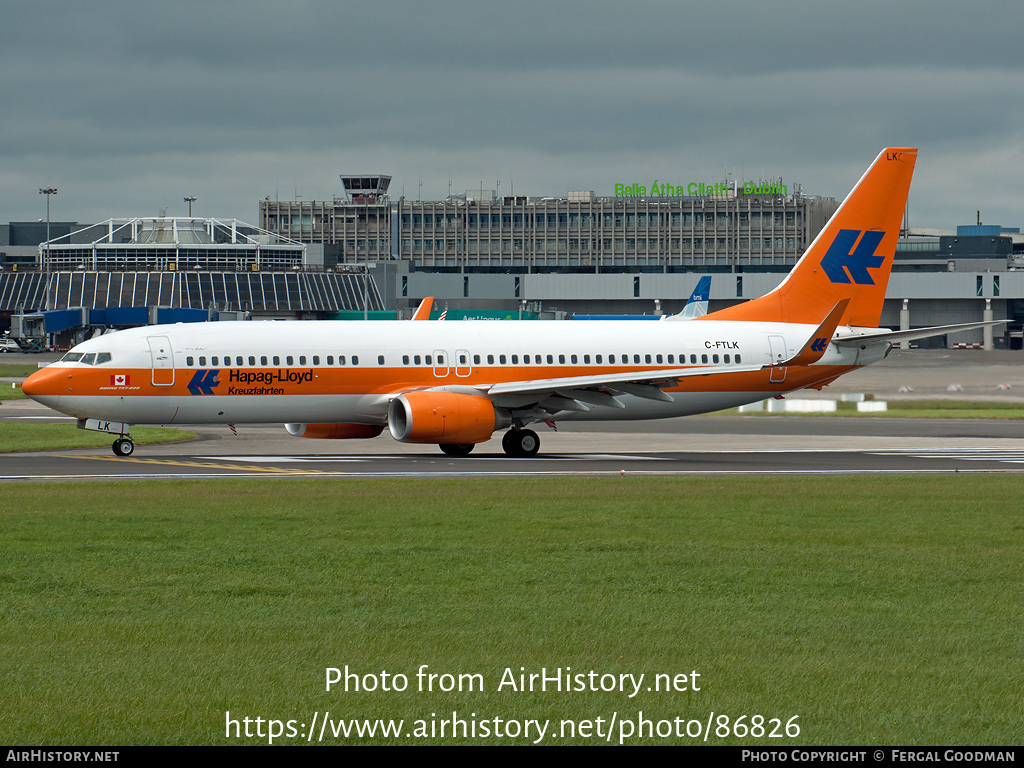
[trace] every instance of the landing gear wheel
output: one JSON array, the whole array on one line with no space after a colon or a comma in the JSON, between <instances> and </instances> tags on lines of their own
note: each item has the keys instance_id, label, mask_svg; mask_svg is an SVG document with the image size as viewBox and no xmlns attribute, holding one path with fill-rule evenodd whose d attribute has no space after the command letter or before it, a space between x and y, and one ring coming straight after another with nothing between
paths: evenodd
<instances>
[{"instance_id":1,"label":"landing gear wheel","mask_svg":"<svg viewBox=\"0 0 1024 768\"><path fill-rule=\"evenodd\" d=\"M115 440L112 446L112 450L115 455L121 457L128 457L132 455L134 451L134 442L129 438L120 438Z\"/></svg>"},{"instance_id":2,"label":"landing gear wheel","mask_svg":"<svg viewBox=\"0 0 1024 768\"><path fill-rule=\"evenodd\" d=\"M538 453L540 445L539 437L533 430L520 430L519 439L519 447L520 455L526 457L530 457L534 456Z\"/></svg>"},{"instance_id":3,"label":"landing gear wheel","mask_svg":"<svg viewBox=\"0 0 1024 768\"><path fill-rule=\"evenodd\" d=\"M505 453L510 456L517 456L517 442L515 438L516 430L510 430L503 435L502 440L502 448Z\"/></svg>"},{"instance_id":4,"label":"landing gear wheel","mask_svg":"<svg viewBox=\"0 0 1024 768\"><path fill-rule=\"evenodd\" d=\"M450 456L463 457L471 453L475 446L471 443L467 444L440 444L439 446L443 453Z\"/></svg>"},{"instance_id":5,"label":"landing gear wheel","mask_svg":"<svg viewBox=\"0 0 1024 768\"><path fill-rule=\"evenodd\" d=\"M538 453L540 444L539 437L534 431L527 429L512 429L504 435L502 441L502 446L507 455L515 457L532 457Z\"/></svg>"}]
</instances>

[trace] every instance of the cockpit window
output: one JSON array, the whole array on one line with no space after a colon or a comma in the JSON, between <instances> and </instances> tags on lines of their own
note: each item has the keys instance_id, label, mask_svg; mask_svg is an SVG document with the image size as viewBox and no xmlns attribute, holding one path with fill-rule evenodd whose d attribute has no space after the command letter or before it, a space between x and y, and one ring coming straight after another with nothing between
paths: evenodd
<instances>
[{"instance_id":1,"label":"cockpit window","mask_svg":"<svg viewBox=\"0 0 1024 768\"><path fill-rule=\"evenodd\" d=\"M82 358L82 353L68 352L61 358L61 362L77 362Z\"/></svg>"},{"instance_id":2,"label":"cockpit window","mask_svg":"<svg viewBox=\"0 0 1024 768\"><path fill-rule=\"evenodd\" d=\"M111 361L111 353L97 353L96 362L97 365L109 362Z\"/></svg>"},{"instance_id":3,"label":"cockpit window","mask_svg":"<svg viewBox=\"0 0 1024 768\"><path fill-rule=\"evenodd\" d=\"M82 356L80 362L84 364L93 365L95 361L96 353L89 353Z\"/></svg>"}]
</instances>

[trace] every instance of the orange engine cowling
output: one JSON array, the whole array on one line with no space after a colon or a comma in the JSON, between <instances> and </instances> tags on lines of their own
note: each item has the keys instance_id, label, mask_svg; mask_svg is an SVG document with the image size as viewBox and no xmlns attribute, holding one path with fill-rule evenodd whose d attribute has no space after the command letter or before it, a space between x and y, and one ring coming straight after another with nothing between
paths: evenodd
<instances>
[{"instance_id":1,"label":"orange engine cowling","mask_svg":"<svg viewBox=\"0 0 1024 768\"><path fill-rule=\"evenodd\" d=\"M383 433L384 425L375 425L348 423L320 423L314 424L290 423L285 425L287 431L293 436L322 439L362 439L375 437Z\"/></svg>"},{"instance_id":2,"label":"orange engine cowling","mask_svg":"<svg viewBox=\"0 0 1024 768\"><path fill-rule=\"evenodd\" d=\"M490 400L484 397L468 394L438 391L417 391L406 393L392 400L389 406L389 428L392 435L397 441L417 443L460 444L480 443L489 439L495 430L507 425L508 419L497 412Z\"/></svg>"}]
</instances>

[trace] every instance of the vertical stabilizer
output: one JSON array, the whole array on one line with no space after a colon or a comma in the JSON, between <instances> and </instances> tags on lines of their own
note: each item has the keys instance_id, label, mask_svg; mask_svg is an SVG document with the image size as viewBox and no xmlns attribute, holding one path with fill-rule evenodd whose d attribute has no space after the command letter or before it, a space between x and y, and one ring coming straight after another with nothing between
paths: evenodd
<instances>
[{"instance_id":1,"label":"vertical stabilizer","mask_svg":"<svg viewBox=\"0 0 1024 768\"><path fill-rule=\"evenodd\" d=\"M840 325L877 327L881 312L917 154L917 148L890 147L882 151L779 287L761 298L706 315L702 320L767 321L818 324L839 301L850 299Z\"/></svg>"}]
</instances>

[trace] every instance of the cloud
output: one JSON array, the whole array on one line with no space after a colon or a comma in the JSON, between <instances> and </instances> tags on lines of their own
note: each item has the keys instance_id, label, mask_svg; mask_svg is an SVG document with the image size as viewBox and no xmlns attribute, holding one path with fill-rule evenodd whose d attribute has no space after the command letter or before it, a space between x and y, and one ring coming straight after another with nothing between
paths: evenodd
<instances>
[{"instance_id":1,"label":"cloud","mask_svg":"<svg viewBox=\"0 0 1024 768\"><path fill-rule=\"evenodd\" d=\"M262 196L323 198L340 193L339 172L373 172L394 175L393 193L436 198L482 184L529 195L557 195L578 187L608 194L616 181L777 176L802 184L807 193L843 197L881 147L903 143L922 147L911 203L924 225L953 227L958 210L984 208L1010 226L1022 207L1009 164L1019 159L1023 107L1015 98L1024 62L1010 25L990 21L1016 15L1011 2L965 6L944 2L829 4L802 2L708 4L583 2L337 4L332 2L206 4L186 0L159 10L139 3L61 4L59 14L27 4L8 8L0 38L0 64L8 74L0 86L0 220L36 219L43 209L36 188L47 183L60 187L53 215L85 222L174 208L185 194L197 194L202 213L253 221ZM963 184L920 182L955 177Z\"/></svg>"}]
</instances>

